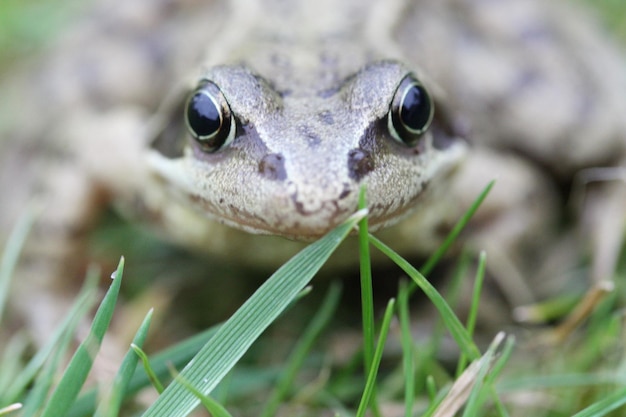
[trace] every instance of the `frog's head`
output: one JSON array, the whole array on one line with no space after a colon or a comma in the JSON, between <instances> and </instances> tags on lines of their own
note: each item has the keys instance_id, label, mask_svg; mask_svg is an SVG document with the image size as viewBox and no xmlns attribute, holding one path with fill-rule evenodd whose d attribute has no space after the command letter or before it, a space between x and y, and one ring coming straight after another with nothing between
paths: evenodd
<instances>
[{"instance_id":1,"label":"frog's head","mask_svg":"<svg viewBox=\"0 0 626 417\"><path fill-rule=\"evenodd\" d=\"M382 61L368 66L322 90L304 86L290 90L278 90L269 80L242 66L218 66L208 70L179 106L179 112L165 127L153 145L152 164L158 174L177 194L212 218L231 226L255 233L273 234L298 239L313 239L326 233L356 210L360 186L366 185L371 227L376 229L396 221L413 210L429 185L447 176L464 154L465 146L443 111L435 110L435 101L422 81L404 66L393 61Z\"/></svg>"}]
</instances>

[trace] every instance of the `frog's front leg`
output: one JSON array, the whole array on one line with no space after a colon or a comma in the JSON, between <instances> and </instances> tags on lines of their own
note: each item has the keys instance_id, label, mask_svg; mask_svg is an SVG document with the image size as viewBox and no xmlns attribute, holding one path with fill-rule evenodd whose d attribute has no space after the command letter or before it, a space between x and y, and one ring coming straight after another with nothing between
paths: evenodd
<instances>
[{"instance_id":1,"label":"frog's front leg","mask_svg":"<svg viewBox=\"0 0 626 417\"><path fill-rule=\"evenodd\" d=\"M487 267L490 276L495 280L510 306L519 306L534 302L545 294L541 294L536 284L542 281L537 271L541 271L550 249L557 245L559 202L555 185L543 173L539 168L526 159L512 154L501 153L492 149L478 146L474 148L456 176L450 192L456 194L460 200L458 206L463 210L470 206L489 181L495 180L494 186L464 232L466 241L476 251L485 250L488 257Z\"/></svg>"},{"instance_id":2,"label":"frog's front leg","mask_svg":"<svg viewBox=\"0 0 626 417\"><path fill-rule=\"evenodd\" d=\"M144 121L135 110L120 110L106 114L79 112L66 120L52 131L43 133L36 145L44 143L45 152L33 148L19 155L8 153L2 156L7 162L2 171L2 183L10 183L12 174L5 169L9 165L24 163L25 169L32 177L18 199L5 206L2 218L14 223L28 205L34 202L40 209L14 275L13 306L26 323L38 343L44 342L56 328L62 316L72 302L85 271L86 239L103 208L121 188L116 189L115 183L125 175L132 179L134 165L123 166L130 158L129 153L134 152L132 143L141 137ZM117 153L128 153L124 159L119 160ZM3 233L8 226L3 224Z\"/></svg>"},{"instance_id":3,"label":"frog's front leg","mask_svg":"<svg viewBox=\"0 0 626 417\"><path fill-rule=\"evenodd\" d=\"M593 168L581 172L581 177L594 171L604 173L601 177L587 179L593 182L579 187L584 197L571 200L579 212L579 232L574 233L563 225L563 209L556 186L539 168L527 160L515 156L478 148L471 155L459 173L454 184L454 190L461 198L461 206L467 207L490 179L497 180L494 188L470 224L468 242L477 250L486 249L488 256L488 268L491 277L495 279L511 306L523 306L554 295L561 289L569 286L584 253L590 253L589 269L585 272L590 298L599 291L606 291L607 284L613 278L619 254L623 243L626 218L626 189L623 166L608 168ZM519 309L516 318L526 320L525 309ZM576 312L572 317L580 316Z\"/></svg>"}]
</instances>

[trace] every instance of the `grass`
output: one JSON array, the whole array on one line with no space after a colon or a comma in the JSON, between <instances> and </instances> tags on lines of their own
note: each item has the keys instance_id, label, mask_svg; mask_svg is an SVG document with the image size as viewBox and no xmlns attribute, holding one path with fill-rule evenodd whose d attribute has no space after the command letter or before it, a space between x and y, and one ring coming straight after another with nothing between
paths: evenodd
<instances>
[{"instance_id":1,"label":"grass","mask_svg":"<svg viewBox=\"0 0 626 417\"><path fill-rule=\"evenodd\" d=\"M622 0L581 0L589 7L597 10L601 20L614 35L623 42L626 42L626 7Z\"/></svg>"},{"instance_id":2,"label":"grass","mask_svg":"<svg viewBox=\"0 0 626 417\"><path fill-rule=\"evenodd\" d=\"M512 415L587 416L622 415L626 410L626 363L621 349L622 333L621 317L609 300L598 308L586 327L579 330L578 338L563 346L542 346L544 357L529 355L523 350L537 348L516 345L514 337L499 333L483 354L473 338L475 315L479 308L486 256L480 255L468 322L463 325L448 302L417 269L368 232L366 218L363 210L323 238L307 247L278 270L225 322L159 354L150 355L146 365L136 368L153 312L148 310L113 383L87 390L83 386L111 319L124 273L124 261L120 262L109 289L97 310L90 333L76 349L68 365L63 368L61 359L68 357L77 324L84 319L94 300L95 280L92 273L75 305L49 345L42 348L42 354L29 355L24 344L16 343L17 349L4 349L3 365L32 359L21 368L0 366L0 415L85 416L118 416L123 403L134 397L140 388L149 389L150 381L143 368L149 369L153 381L165 381L166 388L140 415L155 417L181 417L189 415L199 404L216 416L245 415L276 416L299 403L302 415L364 416L368 409L375 416L387 416L390 403L404 409L396 415L413 416L508 416ZM283 362L276 364L248 363L244 356L270 326L278 326L287 311L295 310L308 295L308 283L358 222L362 248L372 245L394 260L413 282L400 284L397 296L389 300L381 321L377 323L372 294L363 298L363 315L372 319L362 320L363 343L348 362L356 366L339 365L332 356L320 361L320 338L332 329L340 298L338 286L331 287L320 308L295 337L295 344ZM412 333L410 295L419 287L436 308L443 327L454 339L461 353L455 366L445 366L436 353L441 349L444 338L435 330L427 343L417 343ZM28 218L17 230L16 236L5 250L10 253L18 251L29 222ZM516 395L532 396L534 392L537 409L525 405L521 415L515 404ZM363 289L371 288L368 251L362 251ZM384 356L385 349L396 336L401 346L400 356ZM317 383L310 379L311 370L329 374ZM262 381L252 390L240 381L256 378ZM466 216L452 233L457 233L470 217ZM391 333L391 323L397 320L399 329ZM243 406L239 399L248 399L249 405ZM6 284L0 297L7 298ZM173 371L187 363L180 373ZM11 267L3 270L10 275Z\"/></svg>"},{"instance_id":3,"label":"grass","mask_svg":"<svg viewBox=\"0 0 626 417\"><path fill-rule=\"evenodd\" d=\"M48 0L3 0L0 4L0 72L13 63L29 55L37 52L66 25L74 13L82 7L80 2L73 0L66 0L59 2Z\"/></svg>"}]
</instances>

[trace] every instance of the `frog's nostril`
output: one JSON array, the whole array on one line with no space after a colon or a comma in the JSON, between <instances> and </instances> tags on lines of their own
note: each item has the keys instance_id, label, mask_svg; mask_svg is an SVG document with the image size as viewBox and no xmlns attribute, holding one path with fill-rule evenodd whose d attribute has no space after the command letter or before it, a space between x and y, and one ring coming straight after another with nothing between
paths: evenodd
<instances>
[{"instance_id":1,"label":"frog's nostril","mask_svg":"<svg viewBox=\"0 0 626 417\"><path fill-rule=\"evenodd\" d=\"M259 163L259 172L266 178L270 180L284 181L287 177L284 164L285 157L281 154L275 153L271 153L264 156Z\"/></svg>"},{"instance_id":2,"label":"frog's nostril","mask_svg":"<svg viewBox=\"0 0 626 417\"><path fill-rule=\"evenodd\" d=\"M348 154L348 166L349 176L356 181L360 181L363 177L374 169L374 163L370 153L361 149L357 148L352 150Z\"/></svg>"},{"instance_id":3,"label":"frog's nostril","mask_svg":"<svg viewBox=\"0 0 626 417\"><path fill-rule=\"evenodd\" d=\"M344 184L344 188L340 194L339 193L338 199L340 200L344 199L349 196L352 191L352 189L349 184Z\"/></svg>"}]
</instances>

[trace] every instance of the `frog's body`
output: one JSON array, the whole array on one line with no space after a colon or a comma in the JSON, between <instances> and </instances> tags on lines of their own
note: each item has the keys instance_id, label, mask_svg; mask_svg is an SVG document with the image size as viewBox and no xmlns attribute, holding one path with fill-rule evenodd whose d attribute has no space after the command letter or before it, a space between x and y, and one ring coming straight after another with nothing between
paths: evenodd
<instances>
[{"instance_id":1,"label":"frog's body","mask_svg":"<svg viewBox=\"0 0 626 417\"><path fill-rule=\"evenodd\" d=\"M278 263L301 247L286 238L252 236L250 232L307 240L317 238L355 211L359 187L366 184L373 228L390 227L381 232L404 252L433 250L444 232L491 178L500 181L475 223L473 239L517 258L522 242L546 236L559 202L555 187L586 167L620 165L626 149L626 80L622 58L587 20L561 5L541 0L474 1L466 0L277 1L225 2L168 1L156 4L142 0L123 2L102 1L82 26L61 40L38 71L21 74L11 88L20 113L6 134L14 151L3 151L0 184L4 193L16 197L2 206L0 230L4 235L32 195L38 192L45 208L35 233L38 245L29 245L27 263L18 272L46 281L59 275L103 202L114 202L127 216L148 224L172 240L224 256L245 254L251 263ZM226 145L208 148L192 137L185 125L185 99L201 80L211 83L210 100L234 117ZM407 77L429 90L436 108L433 122L408 145L395 133L391 110ZM15 193L17 168L27 166Z\"/></svg>"}]
</instances>

